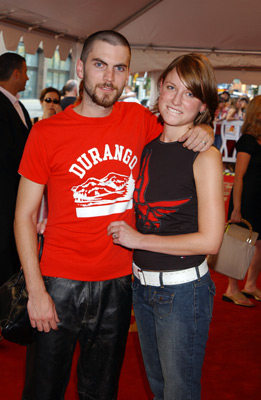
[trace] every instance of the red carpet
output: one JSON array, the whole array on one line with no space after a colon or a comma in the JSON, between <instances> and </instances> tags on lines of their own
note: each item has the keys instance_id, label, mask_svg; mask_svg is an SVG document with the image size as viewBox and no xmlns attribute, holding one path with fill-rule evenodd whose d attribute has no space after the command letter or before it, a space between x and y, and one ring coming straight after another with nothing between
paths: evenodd
<instances>
[{"instance_id":1,"label":"red carpet","mask_svg":"<svg viewBox=\"0 0 261 400\"><path fill-rule=\"evenodd\" d=\"M217 289L214 307L213 319L211 324L202 378L202 400L257 400L261 398L261 361L260 357L261 339L261 303L255 302L256 307L252 309L245 308L222 302L221 297L226 287L226 278L216 273L211 273ZM130 332L128 340L126 353L120 381L118 400L153 400L149 389L142 361L138 339L136 332ZM1 367L0 378L0 400L20 400L23 384L25 352L25 348L2 340L0 344L0 363ZM65 400L77 400L76 385L76 374L75 370L78 348L73 366L71 379L65 396ZM134 320L131 329L135 328ZM261 286L261 278L258 285Z\"/></svg>"},{"instance_id":2,"label":"red carpet","mask_svg":"<svg viewBox=\"0 0 261 400\"><path fill-rule=\"evenodd\" d=\"M210 329L202 378L202 400L256 400L261 399L261 360L260 356L261 342L261 304L255 301L256 307L250 309L223 302L221 297L226 288L227 278L212 271L212 277L216 285L217 293L215 299L213 318ZM142 361L134 317L133 318L127 344L127 349L120 381L118 400L152 400L153 397L149 389ZM25 356L25 348L2 340L0 344L0 400L20 400L23 384ZM77 400L76 383L76 361L78 353L77 349L73 365L71 379L65 396L65 400ZM225 187L230 191L233 177L225 177ZM258 283L261 287L261 276ZM225 195L227 201L229 194Z\"/></svg>"}]
</instances>

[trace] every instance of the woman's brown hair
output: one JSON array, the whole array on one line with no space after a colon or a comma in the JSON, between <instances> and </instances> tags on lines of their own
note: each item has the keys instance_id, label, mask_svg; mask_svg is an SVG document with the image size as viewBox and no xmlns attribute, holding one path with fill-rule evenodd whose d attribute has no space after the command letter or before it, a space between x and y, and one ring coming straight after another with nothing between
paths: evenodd
<instances>
[{"instance_id":1,"label":"woman's brown hair","mask_svg":"<svg viewBox=\"0 0 261 400\"><path fill-rule=\"evenodd\" d=\"M187 88L191 91L193 95L206 105L206 110L196 116L194 121L194 125L207 124L213 126L214 115L218 105L218 101L217 86L214 71L207 57L201 54L191 53L192 54L183 55L173 60L171 64L164 71L159 78L159 83L164 82L168 74L175 69L177 72L180 79Z\"/></svg>"},{"instance_id":2,"label":"woman's brown hair","mask_svg":"<svg viewBox=\"0 0 261 400\"><path fill-rule=\"evenodd\" d=\"M252 99L248 105L247 110L245 115L245 119L241 130L242 134L250 134L256 138L260 137L261 135L261 95L258 95Z\"/></svg>"},{"instance_id":3,"label":"woman's brown hair","mask_svg":"<svg viewBox=\"0 0 261 400\"><path fill-rule=\"evenodd\" d=\"M59 97L59 101L60 101L60 97L61 97L60 93L56 88L50 87L46 87L48 88L43 89L40 94L39 100L42 102L43 101L46 94L51 92L55 92L58 96Z\"/></svg>"}]
</instances>

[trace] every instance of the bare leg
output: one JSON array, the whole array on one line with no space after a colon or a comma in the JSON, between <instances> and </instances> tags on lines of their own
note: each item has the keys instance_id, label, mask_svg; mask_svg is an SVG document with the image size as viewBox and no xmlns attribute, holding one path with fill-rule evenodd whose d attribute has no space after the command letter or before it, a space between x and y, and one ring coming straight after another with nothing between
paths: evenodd
<instances>
[{"instance_id":1,"label":"bare leg","mask_svg":"<svg viewBox=\"0 0 261 400\"><path fill-rule=\"evenodd\" d=\"M261 270L261 239L256 242L255 248L255 252L251 263L248 270L247 278L244 289L245 292L254 294L254 296L259 297L261 301L261 290L257 288L256 284L258 276Z\"/></svg>"},{"instance_id":2,"label":"bare leg","mask_svg":"<svg viewBox=\"0 0 261 400\"><path fill-rule=\"evenodd\" d=\"M232 296L240 292L240 290L238 284L238 280L237 280L233 278L228 278L228 285L226 291L226 295L231 296Z\"/></svg>"},{"instance_id":3,"label":"bare leg","mask_svg":"<svg viewBox=\"0 0 261 400\"><path fill-rule=\"evenodd\" d=\"M241 305L243 306L250 307L254 305L241 291L239 288L238 284L238 280L237 280L233 278L228 278L228 285L225 293L222 298L223 300L228 302L232 302L237 305Z\"/></svg>"}]
</instances>

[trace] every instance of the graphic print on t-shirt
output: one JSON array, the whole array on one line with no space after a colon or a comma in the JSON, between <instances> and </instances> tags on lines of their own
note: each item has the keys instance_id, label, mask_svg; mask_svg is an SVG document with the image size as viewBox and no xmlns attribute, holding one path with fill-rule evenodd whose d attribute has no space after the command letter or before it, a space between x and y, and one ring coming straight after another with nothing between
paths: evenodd
<instances>
[{"instance_id":1,"label":"graphic print on t-shirt","mask_svg":"<svg viewBox=\"0 0 261 400\"><path fill-rule=\"evenodd\" d=\"M76 185L71 188L72 192L73 200L76 205L76 214L78 218L85 218L103 216L114 214L121 213L133 207L133 194L135 183L132 171L138 161L137 157L131 149L118 144L111 145L105 144L104 148L99 149L95 147L89 149L86 153L82 153L80 157L77 157L77 162L70 165L69 172L73 173L84 182ZM127 168L131 171L126 175L120 174L115 171L115 161L120 163L118 168L122 171ZM99 174L97 177L96 166L103 166L99 170Z\"/></svg>"},{"instance_id":2,"label":"graphic print on t-shirt","mask_svg":"<svg viewBox=\"0 0 261 400\"><path fill-rule=\"evenodd\" d=\"M82 184L72 188L74 201L77 205L76 212L78 217L93 217L114 214L123 212L127 209L131 209L133 204L132 197L135 183L131 172L130 177L111 172L106 176L100 179L92 177Z\"/></svg>"},{"instance_id":3,"label":"graphic print on t-shirt","mask_svg":"<svg viewBox=\"0 0 261 400\"><path fill-rule=\"evenodd\" d=\"M150 182L149 170L149 166L151 154L147 153L144 157L141 167L140 172L139 178L138 178L134 192L134 199L137 222L137 228L141 230L148 230L152 229L156 230L160 229L161 225L161 218L170 214L178 211L178 207L190 201L190 198L185 199L173 200L168 200L148 202L146 201L145 196L148 186Z\"/></svg>"}]
</instances>

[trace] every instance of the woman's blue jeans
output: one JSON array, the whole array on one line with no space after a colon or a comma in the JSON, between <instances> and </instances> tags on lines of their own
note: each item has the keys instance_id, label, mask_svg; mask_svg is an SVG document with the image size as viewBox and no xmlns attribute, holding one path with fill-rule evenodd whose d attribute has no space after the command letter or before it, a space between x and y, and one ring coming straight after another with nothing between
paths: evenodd
<instances>
[{"instance_id":1,"label":"woman's blue jeans","mask_svg":"<svg viewBox=\"0 0 261 400\"><path fill-rule=\"evenodd\" d=\"M156 400L199 400L201 389L200 381L209 327L212 315L215 286L208 273L198 280L188 283L158 287L141 285L136 276L132 286L133 292L133 303L143 357L146 371L150 386Z\"/></svg>"}]
</instances>

